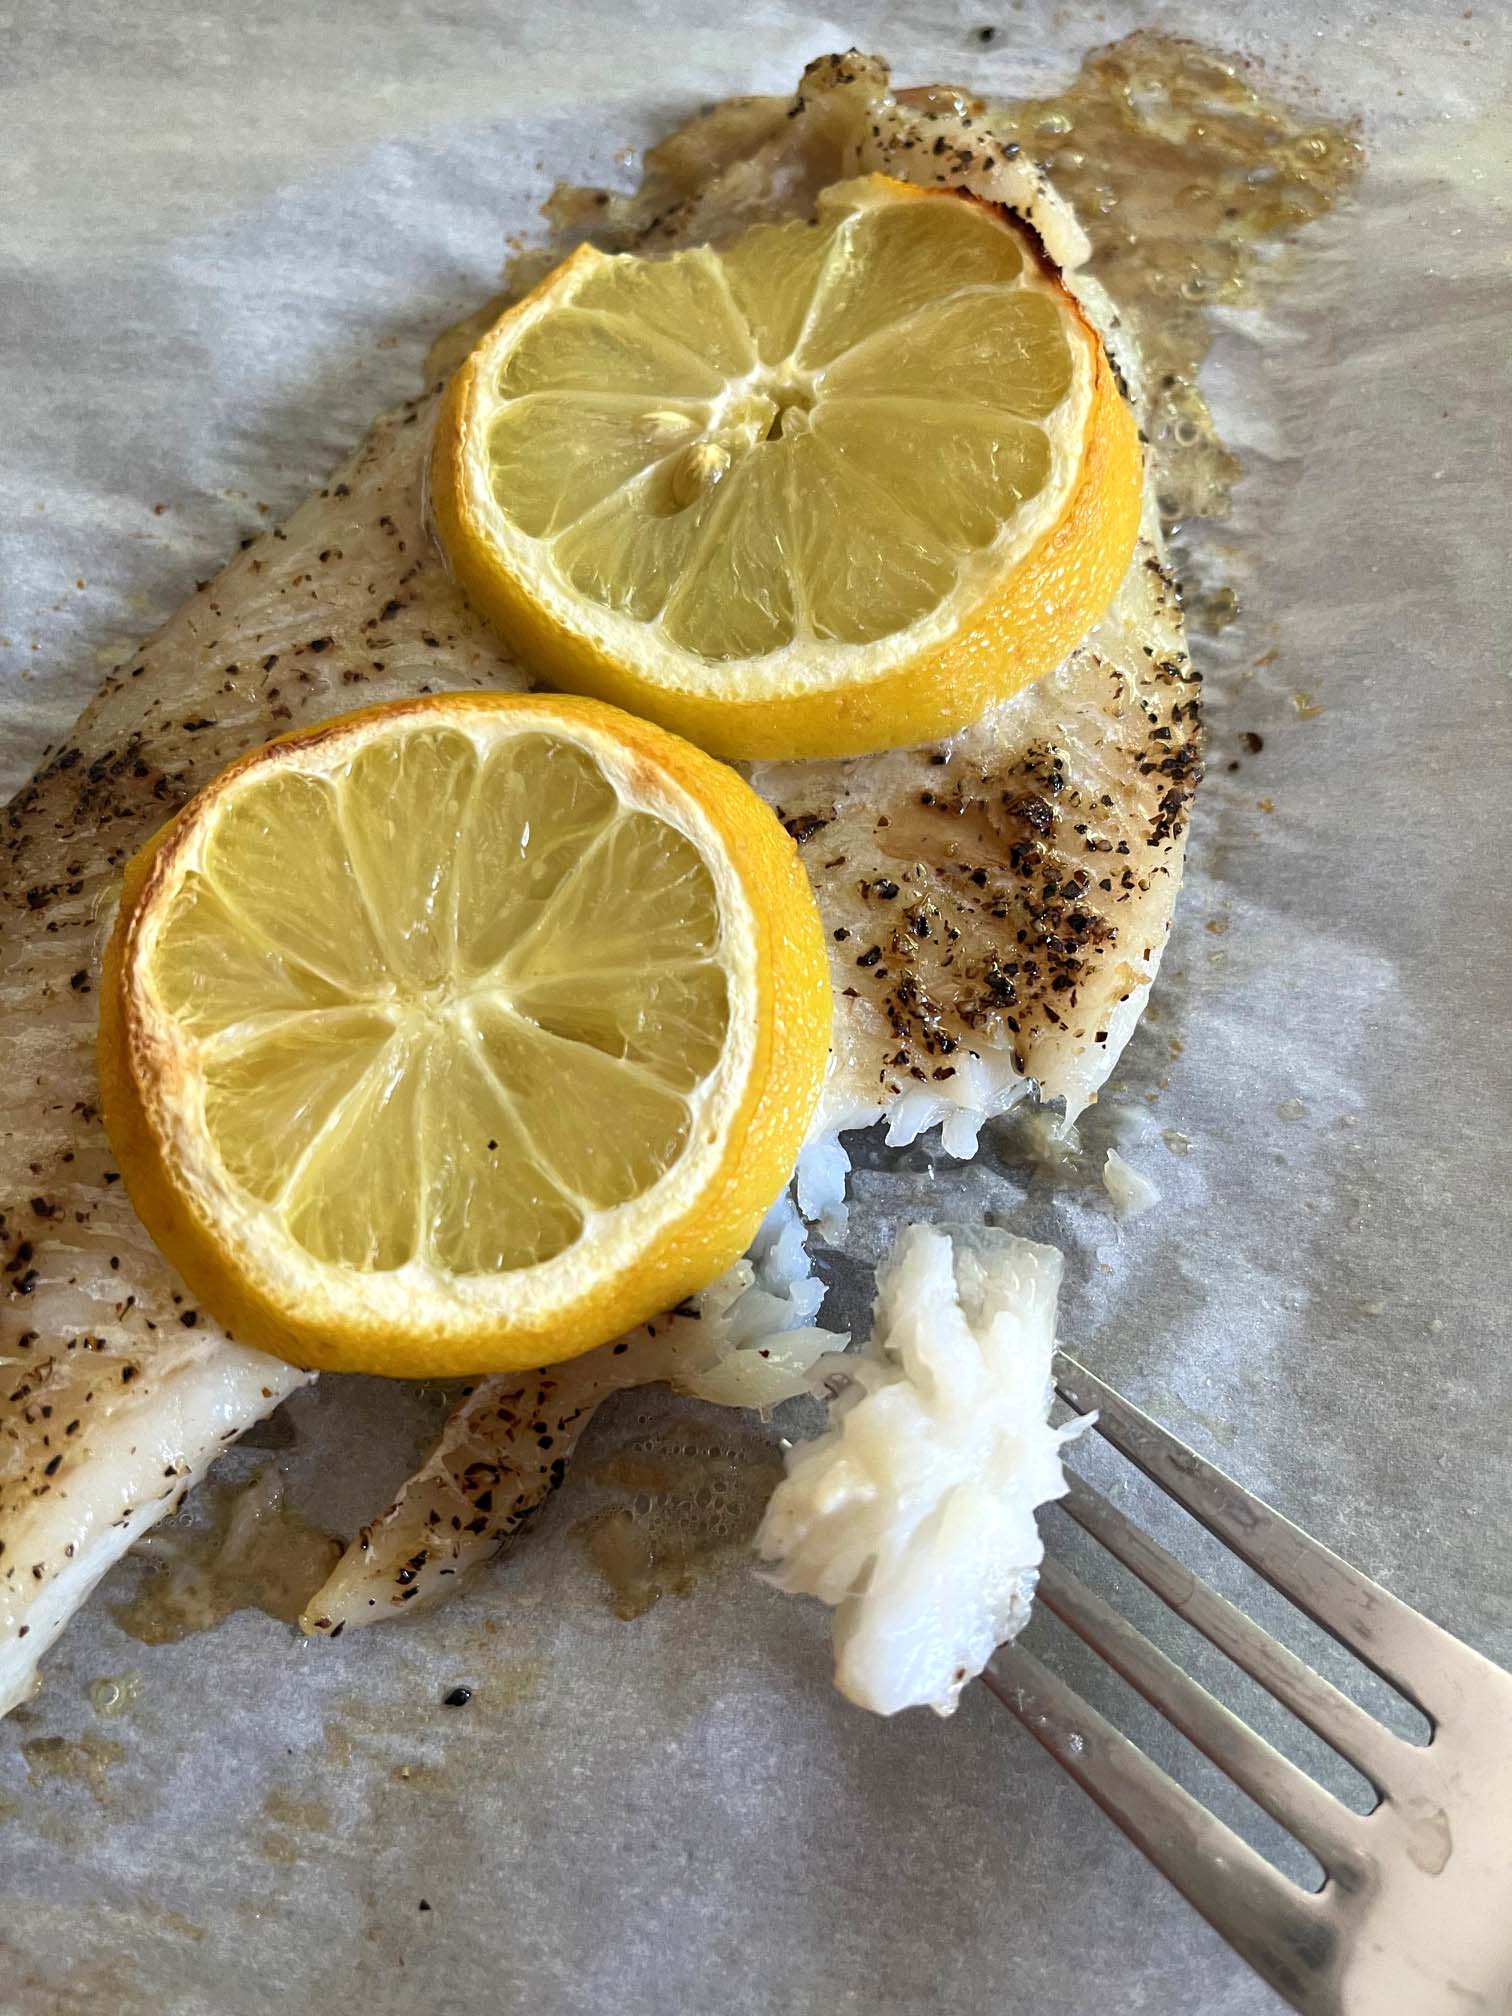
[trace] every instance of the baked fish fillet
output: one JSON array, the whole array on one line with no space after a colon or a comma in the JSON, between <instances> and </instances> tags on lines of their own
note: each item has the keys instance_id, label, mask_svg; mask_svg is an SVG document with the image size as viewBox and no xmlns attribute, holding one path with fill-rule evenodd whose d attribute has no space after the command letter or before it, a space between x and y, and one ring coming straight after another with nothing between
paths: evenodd
<instances>
[{"instance_id":1,"label":"baked fish fillet","mask_svg":"<svg viewBox=\"0 0 1512 2016\"><path fill-rule=\"evenodd\" d=\"M95 1101L95 989L104 925L125 860L206 779L245 748L349 707L432 690L524 686L529 678L461 601L423 522L423 468L436 386L378 423L349 463L282 528L258 537L110 678L73 732L7 809L1 877L0 1009L10 1042L0 1162L0 1712L26 1694L38 1658L107 1567L197 1479L216 1452L300 1383L304 1375L238 1345L195 1306L139 1228L110 1160ZM943 1119L947 1147L969 1153L982 1120L1037 1084L1076 1112L1093 1097L1131 1031L1157 967L1181 873L1188 803L1199 774L1199 705L1152 511L1134 565L1110 613L1063 667L945 746L872 758L761 769L754 779L799 837L831 935L837 988L835 1063L800 1192L812 1212L837 1205L844 1176L837 1131L886 1115L901 1140ZM1036 169L995 146L982 109L948 91L892 96L882 64L853 54L810 65L793 100L743 100L700 119L652 154L641 195L600 206L601 236L654 249L730 236L756 218L803 214L828 181L870 169L965 186L1018 210L1100 321L1124 375L1136 372L1105 302L1075 277L1087 241Z\"/></svg>"}]
</instances>

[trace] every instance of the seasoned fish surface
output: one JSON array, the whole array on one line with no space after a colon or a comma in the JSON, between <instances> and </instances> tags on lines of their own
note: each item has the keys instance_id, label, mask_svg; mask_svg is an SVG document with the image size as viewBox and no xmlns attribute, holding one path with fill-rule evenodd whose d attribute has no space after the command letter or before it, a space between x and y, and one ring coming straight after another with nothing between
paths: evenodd
<instances>
[{"instance_id":1,"label":"seasoned fish surface","mask_svg":"<svg viewBox=\"0 0 1512 2016\"><path fill-rule=\"evenodd\" d=\"M37 1658L99 1576L237 1434L299 1384L304 1375L236 1344L185 1293L136 1223L98 1120L93 1052L99 950L123 863L201 784L245 748L355 706L442 689L525 686L528 677L464 605L424 527L422 477L435 387L377 425L352 460L284 527L257 538L109 679L64 745L7 808L1 876L0 1008L8 1035L8 1083L0 1150L0 1712L26 1693ZM1198 765L1197 701L1152 524L1114 609L1060 671L941 748L757 772L756 781L800 840L830 932L837 992L836 1059L821 1121L829 1132L887 1114L898 1139L945 1119L947 1144L969 1152L979 1122L1035 1081L1076 1110L1095 1094L1138 1016L1170 922ZM851 55L810 66L795 101L748 100L700 120L655 153L641 197L597 212L607 237L654 248L730 235L755 218L805 213L818 186L867 168L963 185L1017 208L1068 270L1085 257L1085 239L1035 169L994 149L989 123L949 92L894 99L881 64ZM1077 287L1107 327L1107 306Z\"/></svg>"}]
</instances>

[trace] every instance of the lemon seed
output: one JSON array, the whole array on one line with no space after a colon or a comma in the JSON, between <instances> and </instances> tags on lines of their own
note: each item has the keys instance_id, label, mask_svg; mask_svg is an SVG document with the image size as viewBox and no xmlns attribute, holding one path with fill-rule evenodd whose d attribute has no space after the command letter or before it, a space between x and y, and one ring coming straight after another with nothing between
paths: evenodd
<instances>
[{"instance_id":1,"label":"lemon seed","mask_svg":"<svg viewBox=\"0 0 1512 2016\"><path fill-rule=\"evenodd\" d=\"M706 441L691 445L681 453L673 467L671 482L673 499L680 508L689 506L719 483L728 471L731 457L728 450L718 443Z\"/></svg>"}]
</instances>

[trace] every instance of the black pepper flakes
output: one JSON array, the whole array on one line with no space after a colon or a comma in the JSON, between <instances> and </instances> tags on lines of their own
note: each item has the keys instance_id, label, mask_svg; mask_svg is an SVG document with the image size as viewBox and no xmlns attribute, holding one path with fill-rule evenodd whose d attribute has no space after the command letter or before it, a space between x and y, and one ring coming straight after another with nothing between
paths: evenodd
<instances>
[{"instance_id":1,"label":"black pepper flakes","mask_svg":"<svg viewBox=\"0 0 1512 2016\"><path fill-rule=\"evenodd\" d=\"M797 845L802 845L830 823L829 819L816 813L805 813L786 818L781 822Z\"/></svg>"}]
</instances>

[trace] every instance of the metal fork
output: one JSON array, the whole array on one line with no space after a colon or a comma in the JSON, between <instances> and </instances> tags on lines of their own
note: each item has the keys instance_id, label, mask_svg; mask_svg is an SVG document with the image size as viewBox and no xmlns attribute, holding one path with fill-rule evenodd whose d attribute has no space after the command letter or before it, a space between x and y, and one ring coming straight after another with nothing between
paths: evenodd
<instances>
[{"instance_id":1,"label":"metal fork","mask_svg":"<svg viewBox=\"0 0 1512 2016\"><path fill-rule=\"evenodd\" d=\"M1512 2010L1512 1678L1395 1598L1245 1490L1064 1354L1056 1354L1055 1387L1076 1412L1098 1411L1097 1431L1260 1575L1417 1708L1432 1726L1426 1745L1399 1737L1302 1661L1078 1478L1062 1505L1079 1526L1369 1780L1379 1800L1369 1815L1358 1815L1255 1732L1064 1567L1046 1557L1038 1598L1323 1865L1324 1886L1308 1892L1284 1876L1017 1642L1000 1649L983 1677L990 1689L1243 1958L1304 2016L1498 2016Z\"/></svg>"}]
</instances>

